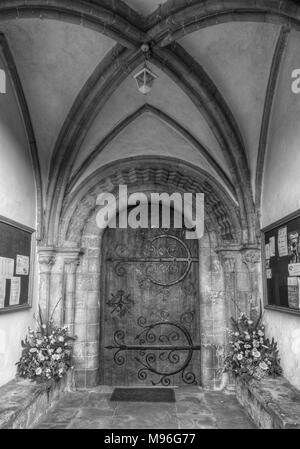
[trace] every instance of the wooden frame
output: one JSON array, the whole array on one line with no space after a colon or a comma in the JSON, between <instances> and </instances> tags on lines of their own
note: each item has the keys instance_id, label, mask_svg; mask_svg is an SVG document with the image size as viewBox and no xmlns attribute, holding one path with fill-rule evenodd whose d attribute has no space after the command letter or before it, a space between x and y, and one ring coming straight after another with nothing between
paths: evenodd
<instances>
[{"instance_id":1,"label":"wooden frame","mask_svg":"<svg viewBox=\"0 0 300 449\"><path fill-rule=\"evenodd\" d=\"M266 233L279 228L287 225L291 221L297 218L300 218L300 208L290 214L261 229L261 259L262 261L263 293L264 309L269 310L300 316L300 310L290 308L286 306L283 306L271 304L268 303L268 297L267 282L266 269L265 246L265 237Z\"/></svg>"},{"instance_id":2,"label":"wooden frame","mask_svg":"<svg viewBox=\"0 0 300 449\"><path fill-rule=\"evenodd\" d=\"M29 268L28 295L27 302L23 304L17 305L8 306L0 309L0 314L9 313L26 310L32 308L32 300L33 286L34 274L35 258L36 236L36 230L32 228L0 215L0 223L3 223L20 230L26 232L30 235L31 242L30 247L30 259Z\"/></svg>"}]
</instances>

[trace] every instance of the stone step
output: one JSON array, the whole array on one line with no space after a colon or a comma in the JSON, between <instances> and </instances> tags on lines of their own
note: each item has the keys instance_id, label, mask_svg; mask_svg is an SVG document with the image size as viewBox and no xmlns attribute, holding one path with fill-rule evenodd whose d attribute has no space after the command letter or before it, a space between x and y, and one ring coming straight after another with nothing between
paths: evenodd
<instances>
[{"instance_id":1,"label":"stone step","mask_svg":"<svg viewBox=\"0 0 300 449\"><path fill-rule=\"evenodd\" d=\"M258 427L266 429L300 429L300 392L289 383L285 378L280 376L276 378L266 378L259 381L253 379L249 381L237 379L236 386L236 393L239 401Z\"/></svg>"}]
</instances>

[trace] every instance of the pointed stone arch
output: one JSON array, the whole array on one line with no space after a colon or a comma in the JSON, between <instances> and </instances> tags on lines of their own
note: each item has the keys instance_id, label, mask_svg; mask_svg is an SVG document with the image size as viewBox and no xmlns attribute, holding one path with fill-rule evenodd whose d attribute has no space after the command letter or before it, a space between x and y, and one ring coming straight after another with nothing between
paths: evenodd
<instances>
[{"instance_id":1,"label":"pointed stone arch","mask_svg":"<svg viewBox=\"0 0 300 449\"><path fill-rule=\"evenodd\" d=\"M204 157L211 167L220 177L234 198L236 198L234 186L229 178L222 168L205 147L184 127L169 115L157 108L147 103L146 103L129 115L111 130L85 159L80 166L72 176L68 184L67 193L71 191L84 174L84 173L92 164L96 158L107 146L111 142L125 129L139 117L146 113L150 113L175 130L193 146L198 150L200 154Z\"/></svg>"}]
</instances>

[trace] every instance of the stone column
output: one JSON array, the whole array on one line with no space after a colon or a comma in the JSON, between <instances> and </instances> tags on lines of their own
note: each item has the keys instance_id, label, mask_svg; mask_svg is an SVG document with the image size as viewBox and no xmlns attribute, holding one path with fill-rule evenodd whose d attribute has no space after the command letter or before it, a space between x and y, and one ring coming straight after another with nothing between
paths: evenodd
<instances>
[{"instance_id":1,"label":"stone column","mask_svg":"<svg viewBox=\"0 0 300 449\"><path fill-rule=\"evenodd\" d=\"M237 248L223 248L218 251L221 257L224 270L225 288L227 322L227 326L231 329L231 318L237 319L242 311L253 318L253 312L258 317L260 300L259 287L259 265L260 257L259 250L255 248L235 247ZM234 380L233 376L229 376L229 386L234 385ZM225 347L227 353L228 348Z\"/></svg>"},{"instance_id":2,"label":"stone column","mask_svg":"<svg viewBox=\"0 0 300 449\"><path fill-rule=\"evenodd\" d=\"M250 275L253 271L252 264L253 251L254 250L240 247L232 250L228 249L223 249L219 252L223 264L225 276L225 280L226 300L228 304L227 310L229 321L231 317L237 319L241 312L245 312L248 316L251 308L251 300L254 290L257 290L258 285L255 280L258 277Z\"/></svg>"},{"instance_id":3,"label":"stone column","mask_svg":"<svg viewBox=\"0 0 300 449\"><path fill-rule=\"evenodd\" d=\"M41 309L43 320L46 321L50 318L50 306L51 284L51 274L52 268L55 263L55 252L50 249L39 249L39 273L40 277L39 286L39 305Z\"/></svg>"},{"instance_id":4,"label":"stone column","mask_svg":"<svg viewBox=\"0 0 300 449\"><path fill-rule=\"evenodd\" d=\"M261 266L261 256L260 251L257 247L257 249L249 249L244 251L242 255L242 262L246 265L248 273L250 284L249 300L250 306L250 315L252 319L257 319L261 315L262 311L262 294L260 286Z\"/></svg>"},{"instance_id":5,"label":"stone column","mask_svg":"<svg viewBox=\"0 0 300 449\"><path fill-rule=\"evenodd\" d=\"M199 269L200 291L200 318L201 340L201 378L202 386L207 389L211 389L218 388L220 383L219 373L221 353L224 347L224 337L226 330L225 307L225 293L223 269L218 256L210 246L211 242L202 239L201 246L199 250Z\"/></svg>"},{"instance_id":6,"label":"stone column","mask_svg":"<svg viewBox=\"0 0 300 449\"><path fill-rule=\"evenodd\" d=\"M237 294L237 254L230 252L221 252L220 255L222 262L224 273L225 294L226 310L226 318L227 326L229 326L231 317L236 319L238 316L238 310L236 294Z\"/></svg>"},{"instance_id":7,"label":"stone column","mask_svg":"<svg viewBox=\"0 0 300 449\"><path fill-rule=\"evenodd\" d=\"M74 257L69 257L64 260L65 291L64 292L64 305L63 310L64 324L68 326L70 331L70 335L74 335L75 308L76 284L76 272L77 268L80 263L79 257L75 255Z\"/></svg>"},{"instance_id":8,"label":"stone column","mask_svg":"<svg viewBox=\"0 0 300 449\"><path fill-rule=\"evenodd\" d=\"M225 249L218 252L223 266L225 294L225 318L227 329L231 328L231 316L236 320L240 312L239 311L237 292L237 277L240 255L238 249L228 250ZM223 367L224 359L228 351L228 335L226 331L223 347L218 348L220 356L218 363L219 367ZM226 389L232 391L235 387L235 379L229 372L227 380Z\"/></svg>"}]
</instances>

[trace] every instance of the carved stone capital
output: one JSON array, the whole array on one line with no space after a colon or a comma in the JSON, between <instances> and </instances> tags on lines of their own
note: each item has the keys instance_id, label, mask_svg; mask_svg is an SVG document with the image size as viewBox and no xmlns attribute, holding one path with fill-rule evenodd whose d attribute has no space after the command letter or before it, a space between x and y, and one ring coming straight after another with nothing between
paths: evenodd
<instances>
[{"instance_id":1,"label":"carved stone capital","mask_svg":"<svg viewBox=\"0 0 300 449\"><path fill-rule=\"evenodd\" d=\"M224 268L225 273L231 273L235 271L236 269L236 256L237 252L227 251L219 251L218 254Z\"/></svg>"},{"instance_id":2,"label":"carved stone capital","mask_svg":"<svg viewBox=\"0 0 300 449\"><path fill-rule=\"evenodd\" d=\"M247 266L250 271L253 271L258 268L258 265L261 261L261 257L260 250L256 249L252 249L248 250L242 254L242 262L247 265Z\"/></svg>"},{"instance_id":3,"label":"carved stone capital","mask_svg":"<svg viewBox=\"0 0 300 449\"><path fill-rule=\"evenodd\" d=\"M67 274L73 274L75 273L77 268L80 264L80 259L78 258L69 257L64 259L64 268Z\"/></svg>"},{"instance_id":4,"label":"carved stone capital","mask_svg":"<svg viewBox=\"0 0 300 449\"><path fill-rule=\"evenodd\" d=\"M46 265L51 266L55 264L56 257L54 256L56 255L39 255L39 263L43 265L45 264Z\"/></svg>"},{"instance_id":5,"label":"carved stone capital","mask_svg":"<svg viewBox=\"0 0 300 449\"><path fill-rule=\"evenodd\" d=\"M41 273L50 273L54 264L56 260L55 253L52 249L40 249L39 252L38 259Z\"/></svg>"}]
</instances>

